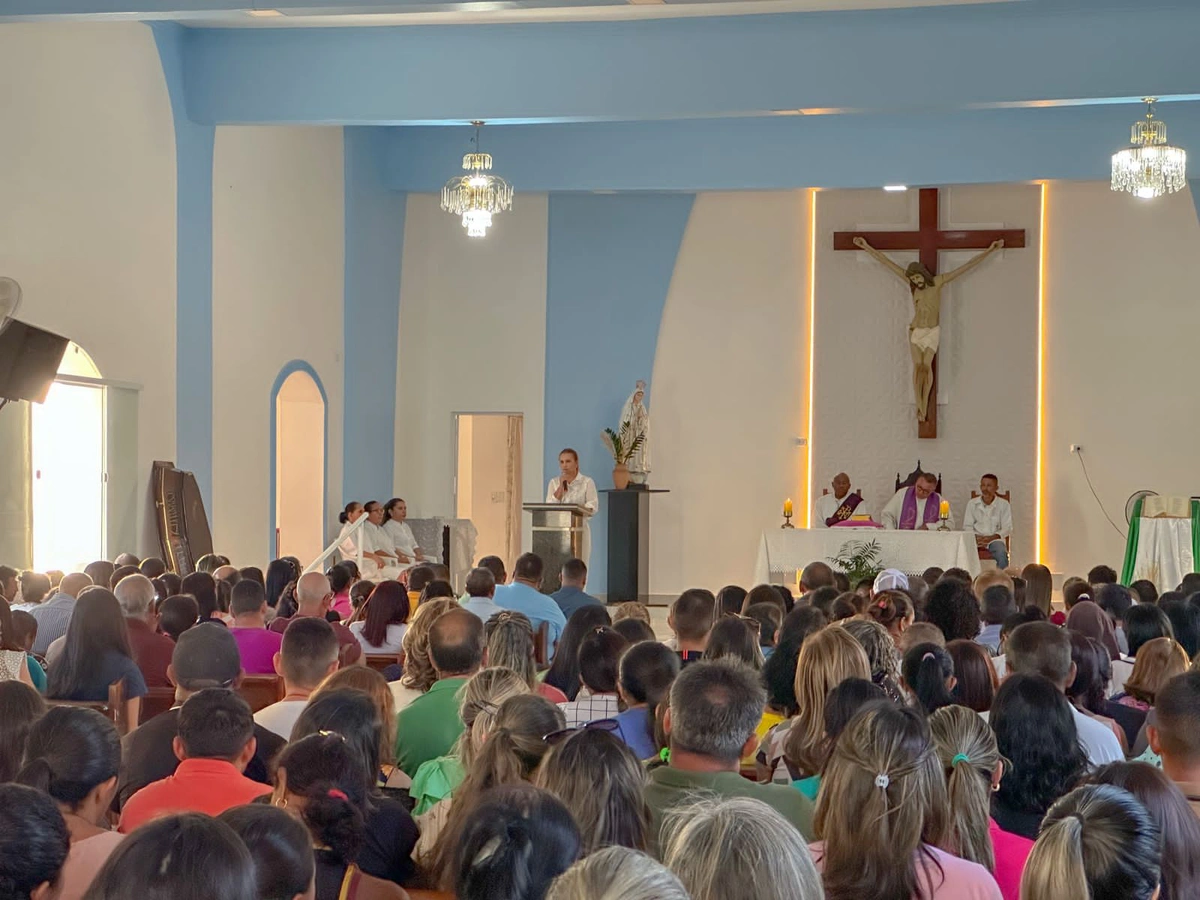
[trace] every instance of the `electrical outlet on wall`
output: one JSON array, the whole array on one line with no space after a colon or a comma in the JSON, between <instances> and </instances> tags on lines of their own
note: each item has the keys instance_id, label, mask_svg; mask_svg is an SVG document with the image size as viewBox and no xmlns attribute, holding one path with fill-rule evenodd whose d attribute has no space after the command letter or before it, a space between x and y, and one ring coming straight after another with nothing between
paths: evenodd
<instances>
[{"instance_id":1,"label":"electrical outlet on wall","mask_svg":"<svg viewBox=\"0 0 1200 900\"><path fill-rule=\"evenodd\" d=\"M1069 452L1072 454L1080 453L1083 449L1081 445L1077 444L1070 444L1069 448Z\"/></svg>"},{"instance_id":2,"label":"electrical outlet on wall","mask_svg":"<svg viewBox=\"0 0 1200 900\"><path fill-rule=\"evenodd\" d=\"M494 503L504 503L506 500L506 491L495 491L491 493L491 501Z\"/></svg>"}]
</instances>

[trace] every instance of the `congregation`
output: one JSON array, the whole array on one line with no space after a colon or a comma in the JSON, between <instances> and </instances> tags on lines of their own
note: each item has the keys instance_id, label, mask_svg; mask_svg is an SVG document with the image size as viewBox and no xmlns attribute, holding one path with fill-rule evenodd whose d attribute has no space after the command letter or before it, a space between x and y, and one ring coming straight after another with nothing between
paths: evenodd
<instances>
[{"instance_id":1,"label":"congregation","mask_svg":"<svg viewBox=\"0 0 1200 900\"><path fill-rule=\"evenodd\" d=\"M350 560L305 574L296 559L274 559L265 571L210 554L182 580L160 560L124 555L70 574L0 571L0 900L209 900L388 900L407 897L470 900L960 900L1182 900L1200 896L1200 661L1200 573L1161 595L1149 581L1123 586L1107 565L1066 581L1057 600L1048 568L927 571L918 578L890 568L855 585L821 561L798 573L799 596L777 585L685 590L670 606L664 635L643 603L607 604L587 592L587 565L577 558L562 566L560 591L543 595L544 562L528 552L512 565L485 556L456 593L447 570L409 543L404 558L373 558L372 581ZM355 503L346 519L385 514Z\"/></svg>"}]
</instances>

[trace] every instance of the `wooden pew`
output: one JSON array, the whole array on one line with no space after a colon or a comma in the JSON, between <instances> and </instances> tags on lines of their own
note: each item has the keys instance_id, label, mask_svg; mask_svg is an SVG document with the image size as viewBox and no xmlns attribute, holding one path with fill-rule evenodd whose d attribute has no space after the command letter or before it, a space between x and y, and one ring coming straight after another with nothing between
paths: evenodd
<instances>
[{"instance_id":1,"label":"wooden pew","mask_svg":"<svg viewBox=\"0 0 1200 900\"><path fill-rule=\"evenodd\" d=\"M118 732L122 737L139 724L135 722L129 722L126 713L126 700L123 678L109 685L107 701L90 702L86 701L72 701L48 699L47 704L53 706L69 706L93 709L101 713L114 722Z\"/></svg>"},{"instance_id":2,"label":"wooden pew","mask_svg":"<svg viewBox=\"0 0 1200 900\"><path fill-rule=\"evenodd\" d=\"M160 714L170 709L175 704L175 687L151 687L142 699L139 717L139 722L143 723Z\"/></svg>"},{"instance_id":3,"label":"wooden pew","mask_svg":"<svg viewBox=\"0 0 1200 900\"><path fill-rule=\"evenodd\" d=\"M371 668L381 672L385 669L394 665L398 665L403 669L404 661L404 654L402 650L398 655L388 654L365 654L362 659L363 663Z\"/></svg>"},{"instance_id":4,"label":"wooden pew","mask_svg":"<svg viewBox=\"0 0 1200 900\"><path fill-rule=\"evenodd\" d=\"M244 677L236 692L249 704L253 713L283 699L284 694L284 685L282 677L277 675L249 675Z\"/></svg>"}]
</instances>

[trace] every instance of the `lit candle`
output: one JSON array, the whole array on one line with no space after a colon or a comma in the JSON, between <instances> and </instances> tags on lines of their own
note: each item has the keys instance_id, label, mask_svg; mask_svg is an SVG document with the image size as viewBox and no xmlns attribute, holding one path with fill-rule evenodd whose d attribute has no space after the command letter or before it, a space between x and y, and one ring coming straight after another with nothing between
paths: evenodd
<instances>
[{"instance_id":1,"label":"lit candle","mask_svg":"<svg viewBox=\"0 0 1200 900\"><path fill-rule=\"evenodd\" d=\"M948 518L950 513L950 503L946 500L941 500L939 508L940 518Z\"/></svg>"},{"instance_id":2,"label":"lit candle","mask_svg":"<svg viewBox=\"0 0 1200 900\"><path fill-rule=\"evenodd\" d=\"M784 517L791 517L793 513L793 507L792 500L789 498L784 501Z\"/></svg>"}]
</instances>

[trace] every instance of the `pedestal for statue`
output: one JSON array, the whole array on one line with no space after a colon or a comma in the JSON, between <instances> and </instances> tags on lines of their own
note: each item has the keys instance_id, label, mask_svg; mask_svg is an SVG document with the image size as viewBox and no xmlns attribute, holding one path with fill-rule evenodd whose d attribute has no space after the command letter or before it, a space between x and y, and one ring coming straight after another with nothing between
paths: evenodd
<instances>
[{"instance_id":1,"label":"pedestal for statue","mask_svg":"<svg viewBox=\"0 0 1200 900\"><path fill-rule=\"evenodd\" d=\"M650 526L649 521L651 496L669 491L649 489L642 485L624 490L607 490L600 492L608 495L608 530L607 597L609 603L632 601L649 602L648 580L650 556L649 549Z\"/></svg>"},{"instance_id":2,"label":"pedestal for statue","mask_svg":"<svg viewBox=\"0 0 1200 900\"><path fill-rule=\"evenodd\" d=\"M555 503L530 503L523 506L524 510L532 514L532 551L543 560L543 572L542 593L553 593L561 587L561 571L563 564L570 559L581 555L583 535L588 510L582 507Z\"/></svg>"}]
</instances>

